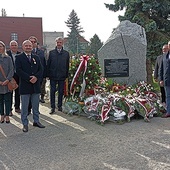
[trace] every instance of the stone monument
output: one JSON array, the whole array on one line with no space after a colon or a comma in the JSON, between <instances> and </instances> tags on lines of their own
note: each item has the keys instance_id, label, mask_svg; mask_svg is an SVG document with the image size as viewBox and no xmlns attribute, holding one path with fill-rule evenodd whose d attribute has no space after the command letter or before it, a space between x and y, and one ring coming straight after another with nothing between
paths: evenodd
<instances>
[{"instance_id":1,"label":"stone monument","mask_svg":"<svg viewBox=\"0 0 170 170\"><path fill-rule=\"evenodd\" d=\"M102 69L102 72L105 77L109 78L113 78L113 81L119 83L124 83L130 85L134 84L140 81L146 81L147 74L146 71L146 56L147 44L145 32L144 28L139 25L135 23L131 23L130 21L126 20L122 21L119 25L114 31L109 38L99 50L98 53L99 62Z\"/></svg>"}]
</instances>

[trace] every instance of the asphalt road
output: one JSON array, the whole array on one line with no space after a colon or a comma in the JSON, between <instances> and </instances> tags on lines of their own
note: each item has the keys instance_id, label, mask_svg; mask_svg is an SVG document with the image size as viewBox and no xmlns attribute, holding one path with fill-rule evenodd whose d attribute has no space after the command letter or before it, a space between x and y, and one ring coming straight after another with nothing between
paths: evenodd
<instances>
[{"instance_id":1,"label":"asphalt road","mask_svg":"<svg viewBox=\"0 0 170 170\"><path fill-rule=\"evenodd\" d=\"M29 115L30 124L29 125L29 133L23 133L19 114L15 113L11 120L11 124L0 124L0 170L170 170L170 118L164 119L155 117L151 119L151 123L147 123L142 120L133 120L129 123L121 125L115 123L107 122L103 127L85 117L73 116L69 116L63 113L59 112L54 115L49 115L50 108L48 103L40 106L41 118L41 123L45 125L46 129L41 129L32 126L32 115Z\"/></svg>"}]
</instances>

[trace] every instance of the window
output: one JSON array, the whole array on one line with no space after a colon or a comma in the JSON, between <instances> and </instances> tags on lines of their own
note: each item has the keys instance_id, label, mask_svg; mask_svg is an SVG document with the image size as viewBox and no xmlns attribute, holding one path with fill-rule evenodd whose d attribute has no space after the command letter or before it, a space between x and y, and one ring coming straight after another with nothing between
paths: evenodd
<instances>
[{"instance_id":1,"label":"window","mask_svg":"<svg viewBox=\"0 0 170 170\"><path fill-rule=\"evenodd\" d=\"M17 41L18 39L18 37L17 33L11 33L11 40L13 40Z\"/></svg>"}]
</instances>

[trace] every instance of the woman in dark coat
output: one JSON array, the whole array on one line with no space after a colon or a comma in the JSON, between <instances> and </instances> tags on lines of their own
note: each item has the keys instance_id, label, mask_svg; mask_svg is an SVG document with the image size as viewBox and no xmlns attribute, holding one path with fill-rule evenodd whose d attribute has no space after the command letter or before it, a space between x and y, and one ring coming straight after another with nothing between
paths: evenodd
<instances>
[{"instance_id":1,"label":"woman in dark coat","mask_svg":"<svg viewBox=\"0 0 170 170\"><path fill-rule=\"evenodd\" d=\"M7 55L6 50L5 44L1 41L0 42L0 109L1 119L1 123L4 123L4 119L6 118L6 123L10 123L9 116L9 114L11 110L11 92L8 88L7 85L12 78L14 73L14 70L11 58ZM4 115L5 113L7 115L4 118ZM5 112L4 114L4 108L5 106ZM4 70L4 75L3 73Z\"/></svg>"}]
</instances>

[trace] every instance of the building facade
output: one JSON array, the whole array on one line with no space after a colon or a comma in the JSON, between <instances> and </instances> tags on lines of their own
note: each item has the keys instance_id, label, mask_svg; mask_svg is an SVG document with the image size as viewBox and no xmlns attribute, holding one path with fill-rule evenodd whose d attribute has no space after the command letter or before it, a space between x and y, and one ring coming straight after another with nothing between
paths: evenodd
<instances>
[{"instance_id":1,"label":"building facade","mask_svg":"<svg viewBox=\"0 0 170 170\"><path fill-rule=\"evenodd\" d=\"M36 36L38 39L40 45L43 45L43 33L42 22L42 18L24 17L13 17L3 16L5 17L0 17L0 40L4 42L7 46L7 50L9 47L9 43L11 40L15 40L18 42L19 46L19 47L21 50L22 42L27 39L32 35Z\"/></svg>"},{"instance_id":2,"label":"building facade","mask_svg":"<svg viewBox=\"0 0 170 170\"><path fill-rule=\"evenodd\" d=\"M58 36L64 38L64 43L64 49L68 51L70 51L68 45L68 38L65 38L64 37L64 32L43 32L42 19L43 18L29 17L15 17L1 16L0 19L0 40L4 42L6 45L7 49L9 49L9 44L11 40L15 40L17 41L19 46L19 50L22 51L22 44L24 40L28 39L32 35L37 37L38 39L39 46L43 48L45 51L48 56L49 51L55 48L56 45L55 40ZM78 53L85 53L89 43L84 37L80 36L77 41L77 49Z\"/></svg>"}]
</instances>

